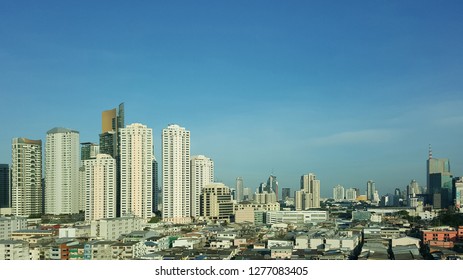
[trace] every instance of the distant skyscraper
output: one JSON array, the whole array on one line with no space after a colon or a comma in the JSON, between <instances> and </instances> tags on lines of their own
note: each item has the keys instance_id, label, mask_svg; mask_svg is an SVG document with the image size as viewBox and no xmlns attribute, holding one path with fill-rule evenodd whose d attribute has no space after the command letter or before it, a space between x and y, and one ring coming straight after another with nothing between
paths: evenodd
<instances>
[{"instance_id":1,"label":"distant skyscraper","mask_svg":"<svg viewBox=\"0 0 463 280\"><path fill-rule=\"evenodd\" d=\"M430 147L429 156L427 162L427 189L432 201L434 208L447 208L453 203L452 190L452 175L450 172L450 164L448 159L442 159L432 158L432 152Z\"/></svg>"},{"instance_id":2,"label":"distant skyscraper","mask_svg":"<svg viewBox=\"0 0 463 280\"><path fill-rule=\"evenodd\" d=\"M86 143L81 143L81 160L95 159L97 155L98 153L99 155L99 145L89 142L84 142Z\"/></svg>"},{"instance_id":3,"label":"distant skyscraper","mask_svg":"<svg viewBox=\"0 0 463 280\"><path fill-rule=\"evenodd\" d=\"M305 175L301 176L301 181L300 190L302 193L296 193L297 197L295 198L296 206L296 210L298 209L305 210L315 208L320 208L320 180L317 180L315 174L310 173ZM297 203L302 203L302 205L297 205Z\"/></svg>"},{"instance_id":4,"label":"distant skyscraper","mask_svg":"<svg viewBox=\"0 0 463 280\"><path fill-rule=\"evenodd\" d=\"M345 190L343 186L339 185L338 185L333 188L333 199L336 201L343 201L345 198Z\"/></svg>"},{"instance_id":5,"label":"distant skyscraper","mask_svg":"<svg viewBox=\"0 0 463 280\"><path fill-rule=\"evenodd\" d=\"M210 184L214 182L214 163L211 159L206 157L203 155L200 155L191 157L191 178L190 176L191 184L191 197L190 195L191 203L191 217L200 217L200 201L201 191L205 186Z\"/></svg>"},{"instance_id":6,"label":"distant skyscraper","mask_svg":"<svg viewBox=\"0 0 463 280\"><path fill-rule=\"evenodd\" d=\"M374 195L376 191L375 182L371 180L370 179L367 183L367 200L372 201L370 202L375 202L375 198Z\"/></svg>"},{"instance_id":7,"label":"distant skyscraper","mask_svg":"<svg viewBox=\"0 0 463 280\"><path fill-rule=\"evenodd\" d=\"M162 210L162 206L160 209L159 205L161 198L162 198L159 187L159 180L158 163L156 159L154 157L153 162L153 213L157 212Z\"/></svg>"},{"instance_id":8,"label":"distant skyscraper","mask_svg":"<svg viewBox=\"0 0 463 280\"><path fill-rule=\"evenodd\" d=\"M46 214L55 214L53 215L79 213L79 170L80 162L79 139L79 131L62 128L55 128L47 132L45 152L45 210Z\"/></svg>"},{"instance_id":9,"label":"distant skyscraper","mask_svg":"<svg viewBox=\"0 0 463 280\"><path fill-rule=\"evenodd\" d=\"M10 172L9 165L7 164L0 164L0 208L9 208L10 206L10 195L11 197L10 183L9 176Z\"/></svg>"},{"instance_id":10,"label":"distant skyscraper","mask_svg":"<svg viewBox=\"0 0 463 280\"><path fill-rule=\"evenodd\" d=\"M243 178L241 177L237 177L236 180L236 198L237 202L240 202L244 200L244 192L243 187L244 189Z\"/></svg>"},{"instance_id":11,"label":"distant skyscraper","mask_svg":"<svg viewBox=\"0 0 463 280\"><path fill-rule=\"evenodd\" d=\"M42 190L41 186L42 172L42 140L32 140L24 138L14 138L12 142L12 149L11 188L12 192L11 196L12 200L11 202L13 214L19 216L25 216L42 214Z\"/></svg>"},{"instance_id":12,"label":"distant skyscraper","mask_svg":"<svg viewBox=\"0 0 463 280\"><path fill-rule=\"evenodd\" d=\"M120 129L120 144L121 148L120 152L121 184L121 215L123 216L132 214L145 219L152 217L152 205L153 199L152 195L153 173L152 169L154 156L153 149L153 143L152 130L141 124L136 123L129 125L124 128Z\"/></svg>"},{"instance_id":13,"label":"distant skyscraper","mask_svg":"<svg viewBox=\"0 0 463 280\"><path fill-rule=\"evenodd\" d=\"M276 199L278 202L278 184L277 177L273 175L270 175L267 181L266 187L265 190L269 193L275 193Z\"/></svg>"},{"instance_id":14,"label":"distant skyscraper","mask_svg":"<svg viewBox=\"0 0 463 280\"><path fill-rule=\"evenodd\" d=\"M85 188L85 218L87 221L96 220L107 218L116 218L116 162L110 155L102 154L98 154L95 159L90 159L82 161L83 165Z\"/></svg>"},{"instance_id":15,"label":"distant skyscraper","mask_svg":"<svg viewBox=\"0 0 463 280\"><path fill-rule=\"evenodd\" d=\"M282 200L286 200L287 198L291 197L291 189L289 188L282 188Z\"/></svg>"},{"instance_id":16,"label":"distant skyscraper","mask_svg":"<svg viewBox=\"0 0 463 280\"><path fill-rule=\"evenodd\" d=\"M463 178L461 177L457 177L453 179L453 185L455 201L455 208L456 208L458 212L463 213Z\"/></svg>"},{"instance_id":17,"label":"distant skyscraper","mask_svg":"<svg viewBox=\"0 0 463 280\"><path fill-rule=\"evenodd\" d=\"M179 223L187 223L191 221L191 199L190 170L190 132L177 125L170 125L162 131L162 158L163 166L162 170L163 176L163 220Z\"/></svg>"}]
</instances>

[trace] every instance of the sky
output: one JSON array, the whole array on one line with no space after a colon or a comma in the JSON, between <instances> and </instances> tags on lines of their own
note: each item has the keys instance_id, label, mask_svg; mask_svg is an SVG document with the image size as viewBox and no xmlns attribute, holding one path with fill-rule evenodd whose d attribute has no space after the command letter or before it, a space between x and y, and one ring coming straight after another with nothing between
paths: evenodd
<instances>
[{"instance_id":1,"label":"sky","mask_svg":"<svg viewBox=\"0 0 463 280\"><path fill-rule=\"evenodd\" d=\"M298 189L301 175L314 172L321 183L321 196L330 197L334 186L357 187L365 193L367 180L374 180L381 195L406 186L414 178L424 187L429 143L436 158L449 158L454 177L463 174L463 1L273 1L176 1L1 1L0 9L0 163L11 163L11 140L15 137L45 140L46 132L56 126L79 130L81 142L97 142L101 127L101 112L125 103L126 124L141 123L153 129L156 158L160 159L161 130L173 122L191 131L191 155L203 154L214 160L216 180L234 188L236 176L243 177L245 187L254 189L271 174L276 175L280 186Z\"/></svg>"}]
</instances>

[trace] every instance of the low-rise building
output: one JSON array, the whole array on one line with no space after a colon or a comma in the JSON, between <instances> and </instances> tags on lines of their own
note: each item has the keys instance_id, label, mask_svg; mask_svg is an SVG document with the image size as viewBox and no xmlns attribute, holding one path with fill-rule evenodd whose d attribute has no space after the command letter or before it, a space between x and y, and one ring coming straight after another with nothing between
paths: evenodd
<instances>
[{"instance_id":1,"label":"low-rise building","mask_svg":"<svg viewBox=\"0 0 463 280\"><path fill-rule=\"evenodd\" d=\"M11 239L12 233L19 230L27 229L27 218L14 216L15 217L0 217L0 240L5 239L3 240L10 239Z\"/></svg>"},{"instance_id":2,"label":"low-rise building","mask_svg":"<svg viewBox=\"0 0 463 280\"><path fill-rule=\"evenodd\" d=\"M29 245L26 241L12 240L0 240L0 260L28 260L30 259L29 250Z\"/></svg>"}]
</instances>

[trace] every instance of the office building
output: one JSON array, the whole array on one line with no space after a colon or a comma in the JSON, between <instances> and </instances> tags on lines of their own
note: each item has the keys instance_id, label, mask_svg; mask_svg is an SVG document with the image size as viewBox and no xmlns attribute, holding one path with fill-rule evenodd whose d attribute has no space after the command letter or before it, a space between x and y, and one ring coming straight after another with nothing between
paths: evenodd
<instances>
[{"instance_id":1,"label":"office building","mask_svg":"<svg viewBox=\"0 0 463 280\"><path fill-rule=\"evenodd\" d=\"M450 164L448 159L443 159L433 158L431 148L429 151L429 156L427 162L427 190L433 205L436 209L447 208L453 204L452 189L452 175L450 171Z\"/></svg>"},{"instance_id":2,"label":"office building","mask_svg":"<svg viewBox=\"0 0 463 280\"><path fill-rule=\"evenodd\" d=\"M12 141L12 154L11 177L11 205L13 215L19 216L42 215L42 190L41 186L42 172L42 140L32 140L24 138L14 138Z\"/></svg>"},{"instance_id":3,"label":"office building","mask_svg":"<svg viewBox=\"0 0 463 280\"><path fill-rule=\"evenodd\" d=\"M10 184L10 169L8 164L0 164L0 208L10 208L10 200L11 195Z\"/></svg>"},{"instance_id":4,"label":"office building","mask_svg":"<svg viewBox=\"0 0 463 280\"><path fill-rule=\"evenodd\" d=\"M267 193L275 193L276 199L278 202L279 198L278 193L279 189L278 184L277 177L273 175L270 175L267 181L266 188L265 186L265 191L267 191Z\"/></svg>"},{"instance_id":5,"label":"office building","mask_svg":"<svg viewBox=\"0 0 463 280\"><path fill-rule=\"evenodd\" d=\"M116 217L116 165L115 160L110 155L102 154L98 154L95 159L90 159L82 161L83 166L82 167L84 173L83 177L85 194L85 220L89 221Z\"/></svg>"},{"instance_id":6,"label":"office building","mask_svg":"<svg viewBox=\"0 0 463 280\"><path fill-rule=\"evenodd\" d=\"M201 216L211 220L225 220L230 221L230 219L233 214L234 209L234 205L231 197L230 188L221 183L210 183L203 187L201 191L201 200L200 198L201 206Z\"/></svg>"},{"instance_id":7,"label":"office building","mask_svg":"<svg viewBox=\"0 0 463 280\"><path fill-rule=\"evenodd\" d=\"M243 187L244 189L243 178L241 177L237 177L236 180L236 200L238 203L244 200L244 192Z\"/></svg>"},{"instance_id":8,"label":"office building","mask_svg":"<svg viewBox=\"0 0 463 280\"><path fill-rule=\"evenodd\" d=\"M81 160L95 159L97 155L98 153L99 155L99 145L89 142L84 142L86 143L81 143Z\"/></svg>"},{"instance_id":9,"label":"office building","mask_svg":"<svg viewBox=\"0 0 463 280\"><path fill-rule=\"evenodd\" d=\"M457 178L453 178L453 190L455 201L455 203L454 204L457 212L463 213L463 178L461 177L455 177Z\"/></svg>"},{"instance_id":10,"label":"office building","mask_svg":"<svg viewBox=\"0 0 463 280\"><path fill-rule=\"evenodd\" d=\"M77 131L64 128L55 128L47 132L45 152L45 210L46 214L60 215L61 214L71 214L79 212L79 172L80 162L79 139L79 132Z\"/></svg>"},{"instance_id":11,"label":"office building","mask_svg":"<svg viewBox=\"0 0 463 280\"><path fill-rule=\"evenodd\" d=\"M154 156L153 149L152 129L142 124L135 123L120 129L120 159L121 205L121 216L134 215L146 219L152 217L152 205L153 199L152 195L153 173L152 169Z\"/></svg>"},{"instance_id":12,"label":"office building","mask_svg":"<svg viewBox=\"0 0 463 280\"><path fill-rule=\"evenodd\" d=\"M214 182L214 163L211 159L206 157L203 155L200 155L191 157L191 162L190 166L191 170L191 174L190 178L191 182L191 217L200 217L200 197L202 192L202 188L209 184Z\"/></svg>"},{"instance_id":13,"label":"office building","mask_svg":"<svg viewBox=\"0 0 463 280\"><path fill-rule=\"evenodd\" d=\"M289 188L282 188L282 196L281 198L283 201L286 200L286 199L291 197L291 189Z\"/></svg>"},{"instance_id":14,"label":"office building","mask_svg":"<svg viewBox=\"0 0 463 280\"><path fill-rule=\"evenodd\" d=\"M191 222L191 199L190 170L190 132L184 128L174 124L169 126L162 131L162 158L163 166L162 170L163 176L163 209L162 213L164 221L168 221L178 223L187 223Z\"/></svg>"},{"instance_id":15,"label":"office building","mask_svg":"<svg viewBox=\"0 0 463 280\"><path fill-rule=\"evenodd\" d=\"M377 202L379 201L375 200L375 193L376 191L375 182L371 180L370 179L367 183L367 200L371 201L372 202Z\"/></svg>"}]
</instances>

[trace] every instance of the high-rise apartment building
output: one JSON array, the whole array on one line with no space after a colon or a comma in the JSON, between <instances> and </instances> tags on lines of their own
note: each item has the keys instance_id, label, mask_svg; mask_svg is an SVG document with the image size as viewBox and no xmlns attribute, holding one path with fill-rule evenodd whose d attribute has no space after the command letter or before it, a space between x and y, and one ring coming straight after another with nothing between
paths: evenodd
<instances>
[{"instance_id":1,"label":"high-rise apartment building","mask_svg":"<svg viewBox=\"0 0 463 280\"><path fill-rule=\"evenodd\" d=\"M79 132L77 131L64 128L55 128L47 132L45 150L45 210L46 214L52 214L56 215L78 213L79 211L79 169L80 165L79 136Z\"/></svg>"},{"instance_id":2,"label":"high-rise apartment building","mask_svg":"<svg viewBox=\"0 0 463 280\"><path fill-rule=\"evenodd\" d=\"M98 154L95 159L90 159L82 161L82 167L85 190L85 219L89 221L116 217L116 162L110 155L102 154Z\"/></svg>"},{"instance_id":3,"label":"high-rise apartment building","mask_svg":"<svg viewBox=\"0 0 463 280\"><path fill-rule=\"evenodd\" d=\"M10 206L10 200L11 195L10 184L10 169L8 164L0 164L0 208L9 208Z\"/></svg>"},{"instance_id":4,"label":"high-rise apartment building","mask_svg":"<svg viewBox=\"0 0 463 280\"><path fill-rule=\"evenodd\" d=\"M153 199L152 195L153 173L152 169L154 156L153 149L152 129L142 124L135 123L128 125L124 128L120 129L120 144L121 148L120 153L121 207L121 215L124 216L131 214L146 219L152 217L152 205Z\"/></svg>"},{"instance_id":5,"label":"high-rise apartment building","mask_svg":"<svg viewBox=\"0 0 463 280\"><path fill-rule=\"evenodd\" d=\"M243 178L241 177L237 177L236 180L236 200L238 203L244 200L244 192L243 187L244 189Z\"/></svg>"},{"instance_id":6,"label":"high-rise apartment building","mask_svg":"<svg viewBox=\"0 0 463 280\"><path fill-rule=\"evenodd\" d=\"M42 190L41 186L42 172L42 140L32 140L24 138L14 138L12 141L12 154L11 177L11 199L12 213L17 216L25 216L42 214Z\"/></svg>"},{"instance_id":7,"label":"high-rise apartment building","mask_svg":"<svg viewBox=\"0 0 463 280\"><path fill-rule=\"evenodd\" d=\"M191 197L190 195L191 203L191 217L200 217L200 202L201 190L207 185L214 182L214 162L209 158L203 155L199 155L191 157L191 162L190 166L191 170L191 174L190 178L191 182Z\"/></svg>"},{"instance_id":8,"label":"high-rise apartment building","mask_svg":"<svg viewBox=\"0 0 463 280\"><path fill-rule=\"evenodd\" d=\"M162 131L162 162L163 166L162 170L163 176L163 220L179 223L187 223L191 221L191 196L190 173L190 132L184 128L174 124L169 126Z\"/></svg>"},{"instance_id":9,"label":"high-rise apartment building","mask_svg":"<svg viewBox=\"0 0 463 280\"><path fill-rule=\"evenodd\" d=\"M317 180L315 174L311 173L301 176L300 187L300 191L296 192L295 197L296 206L296 210L305 210L315 208L320 208L320 180Z\"/></svg>"},{"instance_id":10,"label":"high-rise apartment building","mask_svg":"<svg viewBox=\"0 0 463 280\"><path fill-rule=\"evenodd\" d=\"M345 191L345 197L347 201L355 201L357 198L358 192L357 194L357 189L353 188L350 188Z\"/></svg>"},{"instance_id":11,"label":"high-rise apartment building","mask_svg":"<svg viewBox=\"0 0 463 280\"><path fill-rule=\"evenodd\" d=\"M455 201L455 207L458 212L463 213L463 178L461 177L457 177L453 179L453 186Z\"/></svg>"},{"instance_id":12,"label":"high-rise apartment building","mask_svg":"<svg viewBox=\"0 0 463 280\"><path fill-rule=\"evenodd\" d=\"M343 186L339 185L338 185L333 188L333 199L336 201L341 201L345 200L345 190Z\"/></svg>"}]
</instances>

